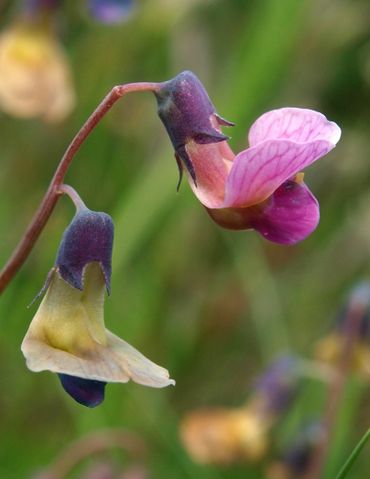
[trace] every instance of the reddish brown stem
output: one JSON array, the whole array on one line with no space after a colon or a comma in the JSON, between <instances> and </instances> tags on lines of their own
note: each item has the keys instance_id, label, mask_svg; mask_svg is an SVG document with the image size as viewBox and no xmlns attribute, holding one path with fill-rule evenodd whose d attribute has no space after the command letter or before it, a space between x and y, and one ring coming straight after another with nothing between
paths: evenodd
<instances>
[{"instance_id":1,"label":"reddish brown stem","mask_svg":"<svg viewBox=\"0 0 370 479\"><path fill-rule=\"evenodd\" d=\"M59 188L63 181L68 169L80 147L92 131L105 115L119 99L127 93L141 91L155 91L159 88L159 84L155 83L142 82L123 85L115 86L102 101L90 116L73 139L62 158L58 166L47 191L43 198L39 207L19 243L13 252L10 258L0 273L0 294L1 294L25 261L49 218L61 194Z\"/></svg>"}]
</instances>

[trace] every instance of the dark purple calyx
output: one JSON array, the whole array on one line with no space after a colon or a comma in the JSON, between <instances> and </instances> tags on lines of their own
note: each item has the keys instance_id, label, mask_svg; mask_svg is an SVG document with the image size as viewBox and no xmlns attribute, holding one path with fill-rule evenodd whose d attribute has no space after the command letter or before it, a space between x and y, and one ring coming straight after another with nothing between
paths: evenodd
<instances>
[{"instance_id":1,"label":"dark purple calyx","mask_svg":"<svg viewBox=\"0 0 370 479\"><path fill-rule=\"evenodd\" d=\"M100 212L95 212L85 208L78 211L70 224L65 231L59 248L55 265L61 277L73 287L80 290L83 290L83 276L86 265L92 262L98 262L102 268L108 293L110 293L111 266L112 250L114 231L114 226L111 218L108 214Z\"/></svg>"},{"instance_id":2,"label":"dark purple calyx","mask_svg":"<svg viewBox=\"0 0 370 479\"><path fill-rule=\"evenodd\" d=\"M158 109L158 114L164 125L167 131L176 153L177 157L181 159L186 167L196 185L196 174L191 160L186 151L186 143L192 140L199 144L203 144L216 143L229 139L212 125L211 118L213 116L219 125L229 126L233 126L233 123L227 121L216 114L215 109L204 87L197 77L191 71L184 71L171 80L162 83L159 88L155 93L157 99ZM180 173L180 181L182 172L180 163L178 162Z\"/></svg>"},{"instance_id":3,"label":"dark purple calyx","mask_svg":"<svg viewBox=\"0 0 370 479\"><path fill-rule=\"evenodd\" d=\"M57 374L65 391L77 402L85 406L92 408L97 406L104 401L105 393L105 387L107 383L102 381L85 379L65 374Z\"/></svg>"}]
</instances>

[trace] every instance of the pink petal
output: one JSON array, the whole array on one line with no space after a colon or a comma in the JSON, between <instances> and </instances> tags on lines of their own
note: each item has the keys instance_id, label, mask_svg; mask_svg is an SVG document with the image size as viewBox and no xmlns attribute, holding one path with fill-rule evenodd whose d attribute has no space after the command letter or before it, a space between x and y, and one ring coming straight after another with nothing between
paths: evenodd
<instances>
[{"instance_id":1,"label":"pink petal","mask_svg":"<svg viewBox=\"0 0 370 479\"><path fill-rule=\"evenodd\" d=\"M319 221L319 206L316 199L308 188L304 183L298 183L289 180L279 187L269 199L265 202L255 206L243 208L207 209L212 219L222 227L235 230L256 229L262 236L271 241L282 244L294 244L306 238L316 227Z\"/></svg>"},{"instance_id":2,"label":"pink petal","mask_svg":"<svg viewBox=\"0 0 370 479\"><path fill-rule=\"evenodd\" d=\"M278 139L288 139L300 143L304 143L318 139L325 140L335 145L339 140L342 132L336 123L328 121L324 115L313 110L296 108L282 108L265 113L254 122L249 132L248 138L250 147L267 140Z\"/></svg>"},{"instance_id":3,"label":"pink petal","mask_svg":"<svg viewBox=\"0 0 370 479\"><path fill-rule=\"evenodd\" d=\"M288 140L268 140L258 144L238 154L235 159L226 183L224 207L244 207L253 205L263 201L274 193L276 189L286 181L294 176L303 169L326 154L333 148L334 144L326 140L318 139L303 144Z\"/></svg>"},{"instance_id":4,"label":"pink petal","mask_svg":"<svg viewBox=\"0 0 370 479\"><path fill-rule=\"evenodd\" d=\"M320 217L319 206L318 202L309 189L304 183L297 183L293 181L287 181L276 190L271 199L267 207L265 208L251 220L252 227L268 240L282 244L294 244L306 238L317 227Z\"/></svg>"}]
</instances>

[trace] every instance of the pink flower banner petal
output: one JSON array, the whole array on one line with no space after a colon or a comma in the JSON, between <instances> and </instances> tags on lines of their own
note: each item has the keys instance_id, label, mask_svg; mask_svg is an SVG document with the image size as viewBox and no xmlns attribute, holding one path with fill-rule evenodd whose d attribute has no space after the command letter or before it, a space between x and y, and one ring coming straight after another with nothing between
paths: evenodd
<instances>
[{"instance_id":1,"label":"pink flower banner petal","mask_svg":"<svg viewBox=\"0 0 370 479\"><path fill-rule=\"evenodd\" d=\"M266 140L278 139L282 140L285 139L301 143L304 143L315 140L325 140L335 145L339 140L341 135L341 131L337 124L328 120L323 114L310 109L290 108L281 108L265 113L254 122L249 132L248 138L250 147L254 146Z\"/></svg>"}]
</instances>

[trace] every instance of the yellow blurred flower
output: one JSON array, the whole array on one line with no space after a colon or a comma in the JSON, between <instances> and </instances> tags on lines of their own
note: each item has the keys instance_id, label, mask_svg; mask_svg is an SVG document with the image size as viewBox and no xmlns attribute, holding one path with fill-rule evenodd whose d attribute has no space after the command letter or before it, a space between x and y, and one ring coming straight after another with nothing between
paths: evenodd
<instances>
[{"instance_id":1,"label":"yellow blurred flower","mask_svg":"<svg viewBox=\"0 0 370 479\"><path fill-rule=\"evenodd\" d=\"M336 366L342 355L345 348L345 344L347 340L345 335L340 332L334 332L329 335L318 342L315 348L315 355L317 359L329 363ZM354 370L361 373L370 379L370 345L364 340L359 339L353 349L352 366Z\"/></svg>"},{"instance_id":2,"label":"yellow blurred flower","mask_svg":"<svg viewBox=\"0 0 370 479\"><path fill-rule=\"evenodd\" d=\"M256 461L262 458L268 449L269 441L267 433L270 426L263 418L247 408L239 409L207 409L194 411L185 416L181 424L180 432L183 444L194 461L205 464L209 463L226 465L241 461Z\"/></svg>"},{"instance_id":3,"label":"yellow blurred flower","mask_svg":"<svg viewBox=\"0 0 370 479\"><path fill-rule=\"evenodd\" d=\"M75 94L68 60L61 46L54 35L47 21L38 22L25 19L17 22L0 34L0 108L9 114L17 117L26 118L40 117L47 122L57 122L64 119L73 109L75 102Z\"/></svg>"},{"instance_id":4,"label":"yellow blurred flower","mask_svg":"<svg viewBox=\"0 0 370 479\"><path fill-rule=\"evenodd\" d=\"M331 332L317 343L315 347L315 355L318 359L329 363L340 369L344 360L352 369L362 374L369 380L370 378L370 281L362 281L354 285L350 291L344 306L338 315L337 319Z\"/></svg>"}]
</instances>

